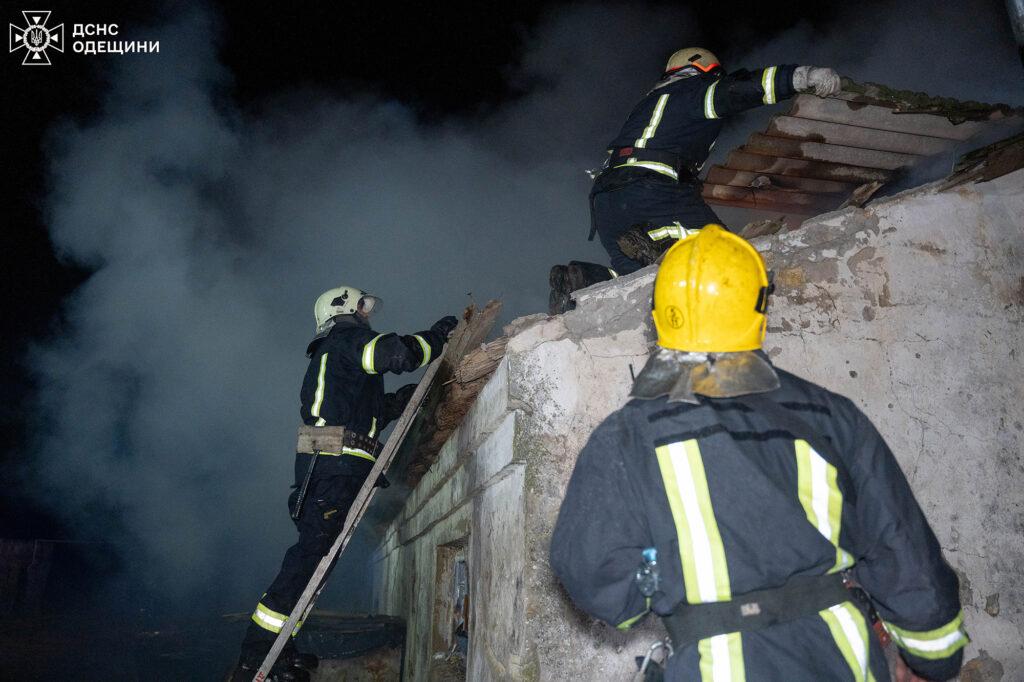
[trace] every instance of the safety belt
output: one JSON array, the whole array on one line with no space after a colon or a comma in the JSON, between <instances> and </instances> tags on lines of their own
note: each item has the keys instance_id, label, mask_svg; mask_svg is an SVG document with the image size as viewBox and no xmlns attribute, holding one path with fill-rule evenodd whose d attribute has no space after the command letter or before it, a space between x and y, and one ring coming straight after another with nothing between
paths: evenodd
<instances>
[{"instance_id":1,"label":"safety belt","mask_svg":"<svg viewBox=\"0 0 1024 682\"><path fill-rule=\"evenodd\" d=\"M817 576L794 576L781 587L756 591L736 596L732 600L697 604L680 603L670 615L661 618L671 638L675 651L703 639L726 633L760 630L776 624L790 622L851 599L841 573Z\"/></svg>"}]
</instances>

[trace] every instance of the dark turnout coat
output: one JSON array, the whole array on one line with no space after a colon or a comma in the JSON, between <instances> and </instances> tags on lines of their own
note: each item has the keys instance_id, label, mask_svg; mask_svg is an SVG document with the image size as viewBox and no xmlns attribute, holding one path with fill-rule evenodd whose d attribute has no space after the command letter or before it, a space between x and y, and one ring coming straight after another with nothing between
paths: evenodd
<instances>
[{"instance_id":1,"label":"dark turnout coat","mask_svg":"<svg viewBox=\"0 0 1024 682\"><path fill-rule=\"evenodd\" d=\"M304 424L314 426L343 426L359 434L375 438L386 425L401 414L406 402L394 393L385 393L383 374L408 372L425 366L439 355L445 342L441 334L428 330L409 335L376 332L356 316L341 316L326 337L317 340L310 346L310 360L300 392L300 413ZM374 462L371 454L347 448L345 454L354 456L333 458L322 465L336 473L366 474Z\"/></svg>"},{"instance_id":2,"label":"dark turnout coat","mask_svg":"<svg viewBox=\"0 0 1024 682\"><path fill-rule=\"evenodd\" d=\"M700 405L634 399L599 425L578 458L555 529L551 549L551 565L578 607L616 627L627 629L647 612L669 615L677 605L734 600L749 592L782 586L790 577L822 575L848 569L872 597L873 604L913 670L930 679L946 679L958 673L965 641L956 575L942 558L940 547L891 451L872 424L850 400L780 370L781 388L760 396L799 418L799 428L744 399L700 399ZM755 631L723 633L676 650L668 662L667 679L715 681L764 680L889 680L882 651L864 613L850 600L788 622ZM661 590L646 600L634 581L643 548L658 549ZM839 461L809 445L826 438Z\"/></svg>"}]
</instances>

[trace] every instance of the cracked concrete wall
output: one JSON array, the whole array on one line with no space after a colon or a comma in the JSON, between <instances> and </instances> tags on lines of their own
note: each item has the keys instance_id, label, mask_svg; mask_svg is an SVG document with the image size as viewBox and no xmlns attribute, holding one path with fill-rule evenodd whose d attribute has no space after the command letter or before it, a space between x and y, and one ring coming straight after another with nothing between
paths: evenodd
<instances>
[{"instance_id":1,"label":"cracked concrete wall","mask_svg":"<svg viewBox=\"0 0 1024 682\"><path fill-rule=\"evenodd\" d=\"M822 217L798 231L758 243L777 279L766 349L776 363L853 399L877 425L896 455L950 562L960 576L967 627L974 641L968 650L969 668L964 680L1024 680L1024 401L1024 333L1024 170L992 181L940 193L926 187L868 206Z\"/></svg>"},{"instance_id":2,"label":"cracked concrete wall","mask_svg":"<svg viewBox=\"0 0 1024 682\"><path fill-rule=\"evenodd\" d=\"M754 241L777 274L766 349L780 366L852 398L872 418L894 450L962 583L965 614L972 637L964 680L1024 680L1024 555L1021 439L1024 420L1021 319L1024 302L1024 234L1024 170L994 181L938 194L932 186L810 221L796 232ZM629 679L634 658L663 632L651 618L627 634L596 622L574 608L554 578L547 561L551 532L576 457L595 425L626 401L632 373L642 366L653 338L648 311L654 272L649 269L577 293L578 309L559 317L534 316L513 322L506 358L436 465L415 490L378 553L377 591L380 611L405 617L410 625L406 665L408 679L429 679L432 573L436 548L454 536L468 537L473 617L468 680Z\"/></svg>"}]
</instances>

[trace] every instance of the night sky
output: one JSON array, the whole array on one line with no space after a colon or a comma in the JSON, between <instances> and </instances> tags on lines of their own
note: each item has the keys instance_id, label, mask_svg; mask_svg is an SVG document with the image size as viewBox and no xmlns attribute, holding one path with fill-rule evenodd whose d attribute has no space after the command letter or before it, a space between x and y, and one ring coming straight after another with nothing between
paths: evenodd
<instances>
[{"instance_id":1,"label":"night sky","mask_svg":"<svg viewBox=\"0 0 1024 682\"><path fill-rule=\"evenodd\" d=\"M111 541L182 579L174 588L183 594L217 574L232 585L216 608L245 610L272 573L293 532L284 510L305 345L312 330L311 302L322 291L345 281L384 295L379 331L415 332L470 301L502 296L508 317L545 311L548 267L571 259L602 260L600 249L587 241L587 182L582 170L600 164L605 144L673 50L692 44L714 49L728 67L793 62L837 67L845 75L957 97L1024 104L1024 83L1003 0L830 3L811 0L779 3L268 3L48 2L52 25L85 22L118 23L123 39L161 39L157 55L52 54L52 67L22 67L20 53L2 59L3 318L0 494L0 537ZM733 121L716 153L739 141L770 111ZM23 5L3 2L2 21L20 24Z\"/></svg>"},{"instance_id":2,"label":"night sky","mask_svg":"<svg viewBox=\"0 0 1024 682\"><path fill-rule=\"evenodd\" d=\"M209 35L233 80L227 94L242 110L258 110L269 98L310 88L344 97L367 93L405 103L424 121L473 116L520 96L532 84L509 82L508 73L521 57L525 36L556 3L540 2L491 3L423 3L382 10L378 3L289 3L221 2L210 5L222 24L218 35ZM6 396L2 410L4 481L15 477L12 469L31 461L32 453L24 451L27 429L35 427L26 399L33 390L32 371L23 363L26 343L61 335L61 300L89 276L90 269L57 257L48 237L45 220L47 134L54 125L72 119L88 121L99 109L112 62L132 57L75 55L69 51L54 56L52 68L22 68L19 54L5 58L2 71L5 94L2 106L5 158L2 175L5 236L3 276L4 306L2 385ZM686 8L699 20L700 38L683 35L680 40L716 46L729 36L743 36L747 42L760 42L800 22L826 22L832 13L827 3L807 1L783 3L690 3ZM68 41L74 21L119 23L122 36L145 34L145 26L156 25L186 8L188 3L136 2L90 2L86 11L82 4L56 1L45 4L53 13L50 25L63 21ZM59 522L32 501L33 489L8 489L0 502L0 537L50 537L66 535ZM4 20L20 24L21 5L4 2ZM602 140L592 141L599 154Z\"/></svg>"}]
</instances>

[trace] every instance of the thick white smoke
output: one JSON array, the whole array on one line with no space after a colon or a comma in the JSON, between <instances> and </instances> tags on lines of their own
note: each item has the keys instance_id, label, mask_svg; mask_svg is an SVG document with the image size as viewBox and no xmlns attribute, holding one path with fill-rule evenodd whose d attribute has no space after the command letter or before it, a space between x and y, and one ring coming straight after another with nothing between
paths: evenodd
<instances>
[{"instance_id":1,"label":"thick white smoke","mask_svg":"<svg viewBox=\"0 0 1024 682\"><path fill-rule=\"evenodd\" d=\"M347 282L375 292L386 300L376 325L382 330L415 331L475 300L502 297L509 317L545 310L548 267L571 258L605 261L599 246L584 241L589 225L585 169L600 164L603 148L633 104L653 83L667 54L684 43L702 43L679 11L624 5L582 5L552 13L530 36L521 64L509 76L526 94L489 115L426 126L404 105L365 94L346 97L310 90L284 93L255 112L236 109L226 95L230 79L209 40L215 23L202 11L184 16L161 31L161 54L116 60L104 104L94 117L55 129L49 145L52 173L48 217L53 242L66 259L96 268L89 280L66 302L62 336L34 350L32 358L40 384L35 471L51 502L88 537L110 539L111 524L90 510L113 508L121 521L117 539L139 550L136 563L169 592L183 596L216 586L225 604L245 609L269 580L294 532L285 512L306 343L312 331L311 303L323 289ZM1011 40L992 40L997 14L921 2L893 4L900 9L835 23L825 37L802 28L760 46L734 45L722 50L733 66L785 62L831 65L852 76L956 96L1020 101L1021 81Z\"/></svg>"},{"instance_id":2,"label":"thick white smoke","mask_svg":"<svg viewBox=\"0 0 1024 682\"><path fill-rule=\"evenodd\" d=\"M53 242L66 259L95 267L95 274L65 303L66 324L59 340L34 350L40 390L36 471L51 491L48 496L86 536L109 539L110 523L88 510L114 508L123 525L122 540L141 551L135 562L168 593L215 587L242 609L266 586L294 532L285 512L306 344L313 330L312 302L322 290L344 282L382 295L385 306L375 324L382 330L416 331L469 302L502 297L508 317L545 310L548 267L571 258L602 260L600 248L584 241L589 225L584 169L600 162L603 144L650 78L676 33L658 14L624 8L582 7L553 17L532 38L517 77L527 92L520 100L485 118L424 127L404 105L363 95L342 98L315 90L284 93L255 114L238 111L224 96L230 80L208 40L213 23L206 13L189 14L162 30L160 56L118 61L103 108L93 120L63 126L51 135L52 187L47 209ZM661 50L621 50L621 44L651 44L650 27L659 25Z\"/></svg>"}]
</instances>

